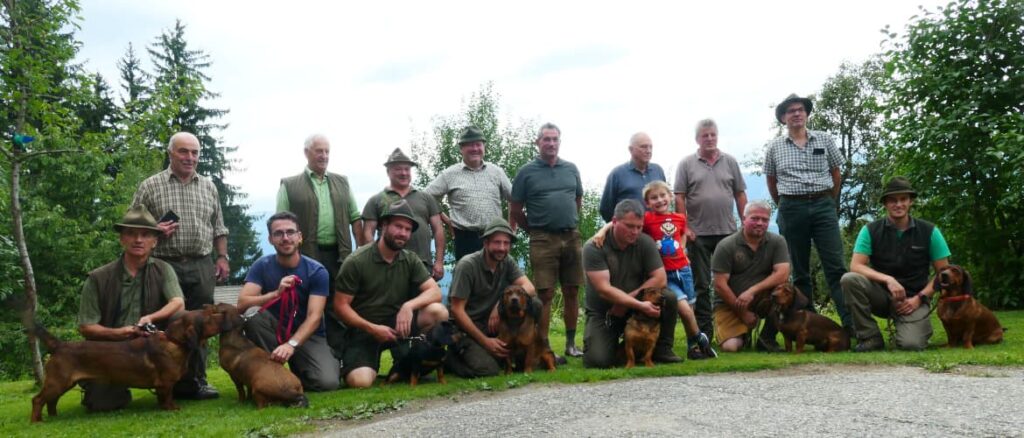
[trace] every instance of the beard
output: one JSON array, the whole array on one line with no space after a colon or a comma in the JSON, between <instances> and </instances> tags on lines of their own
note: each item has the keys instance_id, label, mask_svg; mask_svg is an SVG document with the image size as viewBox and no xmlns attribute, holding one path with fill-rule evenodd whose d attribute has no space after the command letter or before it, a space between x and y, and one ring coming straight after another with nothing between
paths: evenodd
<instances>
[{"instance_id":1,"label":"beard","mask_svg":"<svg viewBox=\"0 0 1024 438\"><path fill-rule=\"evenodd\" d=\"M395 251L399 251L403 249L406 245L407 241L403 240L397 240L394 236L390 235L385 235L383 238L385 244L390 250Z\"/></svg>"}]
</instances>

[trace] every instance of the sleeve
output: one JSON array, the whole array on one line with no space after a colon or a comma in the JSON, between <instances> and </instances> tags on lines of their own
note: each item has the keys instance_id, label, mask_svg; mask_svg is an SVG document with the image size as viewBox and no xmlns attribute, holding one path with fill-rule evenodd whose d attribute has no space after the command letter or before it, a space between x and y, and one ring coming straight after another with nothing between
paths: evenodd
<instances>
[{"instance_id":1,"label":"sleeve","mask_svg":"<svg viewBox=\"0 0 1024 438\"><path fill-rule=\"evenodd\" d=\"M530 165L528 164L518 171L512 183L510 201L521 203L525 202L527 196L526 167Z\"/></svg>"},{"instance_id":2,"label":"sleeve","mask_svg":"<svg viewBox=\"0 0 1024 438\"><path fill-rule=\"evenodd\" d=\"M145 179L140 185L133 197L132 206L140 205L146 208L154 218L161 218L164 212L156 213L154 203L151 197L151 191L148 184L149 179Z\"/></svg>"},{"instance_id":3,"label":"sleeve","mask_svg":"<svg viewBox=\"0 0 1024 438\"><path fill-rule=\"evenodd\" d=\"M348 209L350 213L349 219L351 223L361 219L360 213L353 193L350 185L348 188Z\"/></svg>"},{"instance_id":4,"label":"sleeve","mask_svg":"<svg viewBox=\"0 0 1024 438\"><path fill-rule=\"evenodd\" d=\"M448 191L446 174L447 176L447 170L444 170L423 190L425 193L439 201L443 198Z\"/></svg>"},{"instance_id":5,"label":"sleeve","mask_svg":"<svg viewBox=\"0 0 1024 438\"><path fill-rule=\"evenodd\" d=\"M746 186L744 177L737 162L734 158L730 156L729 159L729 167L734 179L733 194L743 192L746 190Z\"/></svg>"},{"instance_id":6,"label":"sleeve","mask_svg":"<svg viewBox=\"0 0 1024 438\"><path fill-rule=\"evenodd\" d=\"M519 267L510 257L506 257L505 262L507 267L506 272L506 280L510 284L514 282L525 275Z\"/></svg>"},{"instance_id":7,"label":"sleeve","mask_svg":"<svg viewBox=\"0 0 1024 438\"><path fill-rule=\"evenodd\" d=\"M90 275L86 280L82 287L78 317L78 325L99 324L101 317L99 307L97 286L95 281Z\"/></svg>"},{"instance_id":8,"label":"sleeve","mask_svg":"<svg viewBox=\"0 0 1024 438\"><path fill-rule=\"evenodd\" d=\"M934 261L949 257L951 253L944 237L937 226L933 228L930 240L930 252L931 260Z\"/></svg>"},{"instance_id":9,"label":"sleeve","mask_svg":"<svg viewBox=\"0 0 1024 438\"><path fill-rule=\"evenodd\" d=\"M421 261L418 256L411 252L408 252L408 257L411 267L410 278L411 282L410 286L412 286L409 290L416 291L416 295L418 295L419 288L423 283L432 278L431 274L426 267Z\"/></svg>"},{"instance_id":10,"label":"sleeve","mask_svg":"<svg viewBox=\"0 0 1024 438\"><path fill-rule=\"evenodd\" d=\"M584 271L588 272L605 271L610 269L603 255L603 250L595 246L592 241L588 241L583 248L583 257Z\"/></svg>"},{"instance_id":11,"label":"sleeve","mask_svg":"<svg viewBox=\"0 0 1024 438\"><path fill-rule=\"evenodd\" d=\"M501 195L505 200L511 200L512 196L512 184L507 176L503 170L499 170L500 185L500 189Z\"/></svg>"},{"instance_id":12,"label":"sleeve","mask_svg":"<svg viewBox=\"0 0 1024 438\"><path fill-rule=\"evenodd\" d=\"M222 211L219 194L215 186L212 181L208 181L210 189L211 195L213 197L214 211L211 219L211 223L213 227L214 235L214 239L228 235L229 231L224 224Z\"/></svg>"},{"instance_id":13,"label":"sleeve","mask_svg":"<svg viewBox=\"0 0 1024 438\"><path fill-rule=\"evenodd\" d=\"M722 241L713 252L711 259L711 268L713 272L731 274L733 265L732 255L731 251L725 249ZM731 242L725 244L731 248L733 248Z\"/></svg>"},{"instance_id":14,"label":"sleeve","mask_svg":"<svg viewBox=\"0 0 1024 438\"><path fill-rule=\"evenodd\" d=\"M379 201L381 197L381 192L370 197L363 209L361 217L365 220L369 220L376 221L379 219L378 211L378 207Z\"/></svg>"},{"instance_id":15,"label":"sleeve","mask_svg":"<svg viewBox=\"0 0 1024 438\"><path fill-rule=\"evenodd\" d=\"M463 299L468 299L471 294L473 285L472 279L469 271L473 268L468 259L464 257L456 265L452 274L452 279L449 288L451 297Z\"/></svg>"},{"instance_id":16,"label":"sleeve","mask_svg":"<svg viewBox=\"0 0 1024 438\"><path fill-rule=\"evenodd\" d=\"M163 281L162 287L163 293L163 298L168 301L174 298L184 298L183 292L175 272L169 265L165 265L162 267Z\"/></svg>"},{"instance_id":17,"label":"sleeve","mask_svg":"<svg viewBox=\"0 0 1024 438\"><path fill-rule=\"evenodd\" d=\"M664 264L656 244L648 235L641 235L638 241L640 243L642 251L642 261L645 274L651 272L659 268L663 268Z\"/></svg>"},{"instance_id":18,"label":"sleeve","mask_svg":"<svg viewBox=\"0 0 1024 438\"><path fill-rule=\"evenodd\" d=\"M576 198L582 198L584 194L584 189L582 184L581 177L580 173L577 167L573 164L572 170L574 174L576 182Z\"/></svg>"},{"instance_id":19,"label":"sleeve","mask_svg":"<svg viewBox=\"0 0 1024 438\"><path fill-rule=\"evenodd\" d=\"M307 281L309 282L309 291L311 296L321 296L328 297L330 293L329 288L329 275L325 267L319 264L310 264L314 267L313 271Z\"/></svg>"},{"instance_id":20,"label":"sleeve","mask_svg":"<svg viewBox=\"0 0 1024 438\"><path fill-rule=\"evenodd\" d=\"M868 256L872 255L872 240L867 226L866 225L861 228L855 241L853 253L866 255Z\"/></svg>"},{"instance_id":21,"label":"sleeve","mask_svg":"<svg viewBox=\"0 0 1024 438\"><path fill-rule=\"evenodd\" d=\"M426 204L428 212L428 218L437 215L441 214L441 209L439 204L434 197L430 196L423 192L423 199Z\"/></svg>"},{"instance_id":22,"label":"sleeve","mask_svg":"<svg viewBox=\"0 0 1024 438\"><path fill-rule=\"evenodd\" d=\"M276 205L276 211L279 212L286 211L290 211L290 204L286 188L283 183L279 185L279 189L277 194Z\"/></svg>"},{"instance_id":23,"label":"sleeve","mask_svg":"<svg viewBox=\"0 0 1024 438\"><path fill-rule=\"evenodd\" d=\"M359 270L354 259L351 256L343 262L335 280L335 287L337 291L354 296L358 296L360 287L359 276Z\"/></svg>"},{"instance_id":24,"label":"sleeve","mask_svg":"<svg viewBox=\"0 0 1024 438\"><path fill-rule=\"evenodd\" d=\"M832 137L825 133L821 133L827 141L826 142L826 148L828 156L829 168L840 168L844 164L845 160L838 150Z\"/></svg>"},{"instance_id":25,"label":"sleeve","mask_svg":"<svg viewBox=\"0 0 1024 438\"><path fill-rule=\"evenodd\" d=\"M763 172L768 176L775 176L777 172L775 159L774 158L774 147L772 143L769 143L766 147L766 154L763 166Z\"/></svg>"},{"instance_id":26,"label":"sleeve","mask_svg":"<svg viewBox=\"0 0 1024 438\"><path fill-rule=\"evenodd\" d=\"M264 268L264 258L261 258L255 261L247 271L243 283L253 283L259 285L264 291L267 289L262 279Z\"/></svg>"},{"instance_id":27,"label":"sleeve","mask_svg":"<svg viewBox=\"0 0 1024 438\"><path fill-rule=\"evenodd\" d=\"M615 175L615 171L613 170L606 179L599 205L599 211L600 215L604 220L606 222L611 222L614 207L612 203L614 195Z\"/></svg>"},{"instance_id":28,"label":"sleeve","mask_svg":"<svg viewBox=\"0 0 1024 438\"><path fill-rule=\"evenodd\" d=\"M686 193L688 181L687 180L688 175L686 171L685 158L681 160L677 166L674 184L673 191L678 194L682 194Z\"/></svg>"}]
</instances>

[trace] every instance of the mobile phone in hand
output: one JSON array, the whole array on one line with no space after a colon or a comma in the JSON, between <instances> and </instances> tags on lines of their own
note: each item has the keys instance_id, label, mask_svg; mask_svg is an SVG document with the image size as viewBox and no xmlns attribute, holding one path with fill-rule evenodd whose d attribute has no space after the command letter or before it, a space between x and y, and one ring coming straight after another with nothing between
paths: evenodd
<instances>
[{"instance_id":1,"label":"mobile phone in hand","mask_svg":"<svg viewBox=\"0 0 1024 438\"><path fill-rule=\"evenodd\" d=\"M179 216L171 210L168 210L159 220L158 222L165 222L170 221L175 223L179 221Z\"/></svg>"}]
</instances>

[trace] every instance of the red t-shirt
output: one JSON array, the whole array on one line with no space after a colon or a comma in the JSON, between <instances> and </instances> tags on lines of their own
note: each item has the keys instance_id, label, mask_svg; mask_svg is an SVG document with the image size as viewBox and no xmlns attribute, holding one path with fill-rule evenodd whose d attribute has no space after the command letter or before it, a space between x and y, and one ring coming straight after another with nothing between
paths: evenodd
<instances>
[{"instance_id":1,"label":"red t-shirt","mask_svg":"<svg viewBox=\"0 0 1024 438\"><path fill-rule=\"evenodd\" d=\"M681 269L690 264L685 252L685 240L684 232L686 228L686 216L681 213L660 214L650 211L646 211L644 217L643 231L653 238L658 247L666 271L673 271Z\"/></svg>"}]
</instances>

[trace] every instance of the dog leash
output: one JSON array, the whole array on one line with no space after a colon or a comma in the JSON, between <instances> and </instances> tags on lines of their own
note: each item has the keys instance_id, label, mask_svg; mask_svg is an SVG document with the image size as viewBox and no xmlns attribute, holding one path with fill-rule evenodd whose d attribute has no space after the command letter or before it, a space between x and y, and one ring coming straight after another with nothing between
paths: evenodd
<instances>
[{"instance_id":1,"label":"dog leash","mask_svg":"<svg viewBox=\"0 0 1024 438\"><path fill-rule=\"evenodd\" d=\"M279 296L261 306L260 311L264 311L276 303L280 301L278 320L278 326L276 332L277 340L279 344L283 344L291 338L294 321L299 309L297 288L302 282L298 276L294 276L294 284L282 291Z\"/></svg>"}]
</instances>

